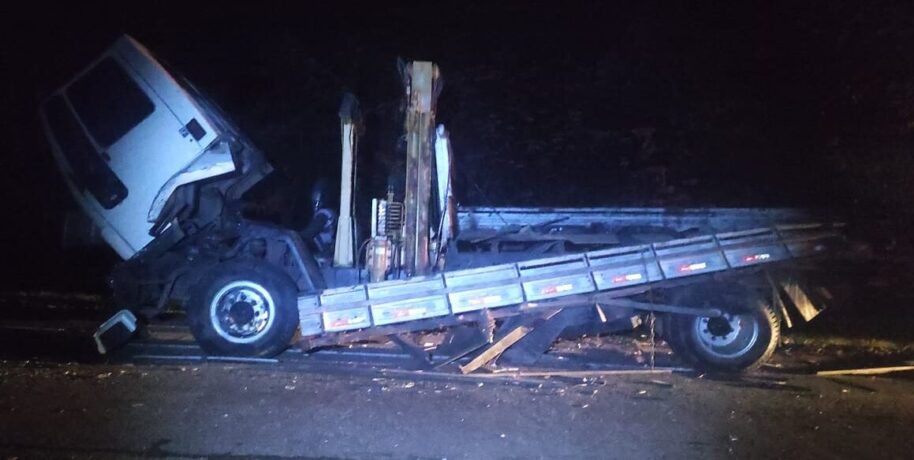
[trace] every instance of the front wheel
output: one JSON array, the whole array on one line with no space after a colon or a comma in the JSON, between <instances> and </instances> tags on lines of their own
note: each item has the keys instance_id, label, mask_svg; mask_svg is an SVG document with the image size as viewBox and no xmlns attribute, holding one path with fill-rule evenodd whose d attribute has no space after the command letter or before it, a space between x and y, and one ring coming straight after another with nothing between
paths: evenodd
<instances>
[{"instance_id":1,"label":"front wheel","mask_svg":"<svg viewBox=\"0 0 914 460\"><path fill-rule=\"evenodd\" d=\"M262 262L252 261L218 264L203 277L192 294L187 310L189 326L196 340L207 353L222 355L268 357L277 354L287 348L298 326L296 287L285 273Z\"/></svg>"},{"instance_id":2,"label":"front wheel","mask_svg":"<svg viewBox=\"0 0 914 460\"><path fill-rule=\"evenodd\" d=\"M669 315L667 325L667 340L674 352L687 362L702 369L732 372L741 371L758 366L772 356L780 339L780 325L778 316L770 304L757 294L746 289L734 288L712 289L691 289L681 294L675 303L692 307L718 308L724 311L723 317L707 317L680 315Z\"/></svg>"}]
</instances>

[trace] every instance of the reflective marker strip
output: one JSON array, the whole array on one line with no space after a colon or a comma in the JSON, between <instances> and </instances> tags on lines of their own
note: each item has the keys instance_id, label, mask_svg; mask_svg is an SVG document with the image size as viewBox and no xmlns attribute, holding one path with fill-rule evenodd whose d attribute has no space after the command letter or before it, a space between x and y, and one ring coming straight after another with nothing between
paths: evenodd
<instances>
[{"instance_id":1,"label":"reflective marker strip","mask_svg":"<svg viewBox=\"0 0 914 460\"><path fill-rule=\"evenodd\" d=\"M574 286L572 283L562 284L563 285L552 286L545 288L541 290L541 294L550 294L559 293L572 290Z\"/></svg>"},{"instance_id":2,"label":"reflective marker strip","mask_svg":"<svg viewBox=\"0 0 914 460\"><path fill-rule=\"evenodd\" d=\"M702 270L707 268L707 262L701 262L699 263L695 263L684 265L679 267L679 272L688 272L693 271Z\"/></svg>"},{"instance_id":3,"label":"reflective marker strip","mask_svg":"<svg viewBox=\"0 0 914 460\"><path fill-rule=\"evenodd\" d=\"M633 274L629 274L621 276L614 277L612 280L613 283L619 283L631 281L638 281L643 278L641 273L635 273Z\"/></svg>"},{"instance_id":4,"label":"reflective marker strip","mask_svg":"<svg viewBox=\"0 0 914 460\"><path fill-rule=\"evenodd\" d=\"M418 308L412 308L396 310L392 316L396 318L411 317L409 316L420 315L425 313L429 310L425 307L420 307Z\"/></svg>"},{"instance_id":5,"label":"reflective marker strip","mask_svg":"<svg viewBox=\"0 0 914 460\"><path fill-rule=\"evenodd\" d=\"M758 254L747 256L744 257L744 262L754 262L766 260L770 259L770 254L766 253L761 253L763 254Z\"/></svg>"},{"instance_id":6,"label":"reflective marker strip","mask_svg":"<svg viewBox=\"0 0 914 460\"><path fill-rule=\"evenodd\" d=\"M336 328L349 325L354 324L360 323L366 320L366 316L357 316L349 319L341 318L338 319L333 322L330 327Z\"/></svg>"},{"instance_id":7,"label":"reflective marker strip","mask_svg":"<svg viewBox=\"0 0 914 460\"><path fill-rule=\"evenodd\" d=\"M490 295L482 297L469 299L468 302L471 305L482 305L494 303L499 302L503 299L501 295Z\"/></svg>"}]
</instances>

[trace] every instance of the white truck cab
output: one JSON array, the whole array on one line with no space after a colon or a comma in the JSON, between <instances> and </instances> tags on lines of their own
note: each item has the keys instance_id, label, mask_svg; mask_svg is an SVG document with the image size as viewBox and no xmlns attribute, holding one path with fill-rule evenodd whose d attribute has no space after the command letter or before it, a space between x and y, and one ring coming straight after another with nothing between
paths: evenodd
<instances>
[{"instance_id":1,"label":"white truck cab","mask_svg":"<svg viewBox=\"0 0 914 460\"><path fill-rule=\"evenodd\" d=\"M123 36L85 69L49 96L42 106L42 121L55 158L74 197L99 227L103 238L123 259L128 259L154 239L150 232L172 193L182 184L232 172L236 167L227 144L218 142L224 131L215 117L157 62L147 49L129 36Z\"/></svg>"}]
</instances>

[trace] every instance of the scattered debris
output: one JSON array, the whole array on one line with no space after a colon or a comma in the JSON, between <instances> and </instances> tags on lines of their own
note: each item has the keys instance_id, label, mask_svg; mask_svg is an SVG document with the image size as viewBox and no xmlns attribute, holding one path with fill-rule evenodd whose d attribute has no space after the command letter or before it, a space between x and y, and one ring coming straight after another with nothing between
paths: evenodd
<instances>
[{"instance_id":1,"label":"scattered debris","mask_svg":"<svg viewBox=\"0 0 914 460\"><path fill-rule=\"evenodd\" d=\"M503 338L493 343L490 347L476 357L464 366L460 366L460 370L463 374L467 374L476 370L499 356L503 352L530 332L532 328L521 326L507 333Z\"/></svg>"}]
</instances>

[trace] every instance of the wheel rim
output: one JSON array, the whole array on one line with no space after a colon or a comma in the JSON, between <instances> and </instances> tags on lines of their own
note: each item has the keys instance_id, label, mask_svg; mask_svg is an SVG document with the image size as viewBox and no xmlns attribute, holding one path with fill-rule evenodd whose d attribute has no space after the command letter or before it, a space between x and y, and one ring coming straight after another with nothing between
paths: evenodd
<instances>
[{"instance_id":1,"label":"wheel rim","mask_svg":"<svg viewBox=\"0 0 914 460\"><path fill-rule=\"evenodd\" d=\"M270 329L275 318L275 304L270 294L264 287L257 283L245 280L230 283L219 290L213 298L210 305L210 321L219 336L232 343L251 343L263 337Z\"/></svg>"},{"instance_id":2,"label":"wheel rim","mask_svg":"<svg viewBox=\"0 0 914 460\"><path fill-rule=\"evenodd\" d=\"M755 317L750 314L739 314L725 313L719 317L696 317L693 324L693 332L696 338L697 345L709 355L720 358L732 358L741 356L751 350L758 340L760 327Z\"/></svg>"}]
</instances>

